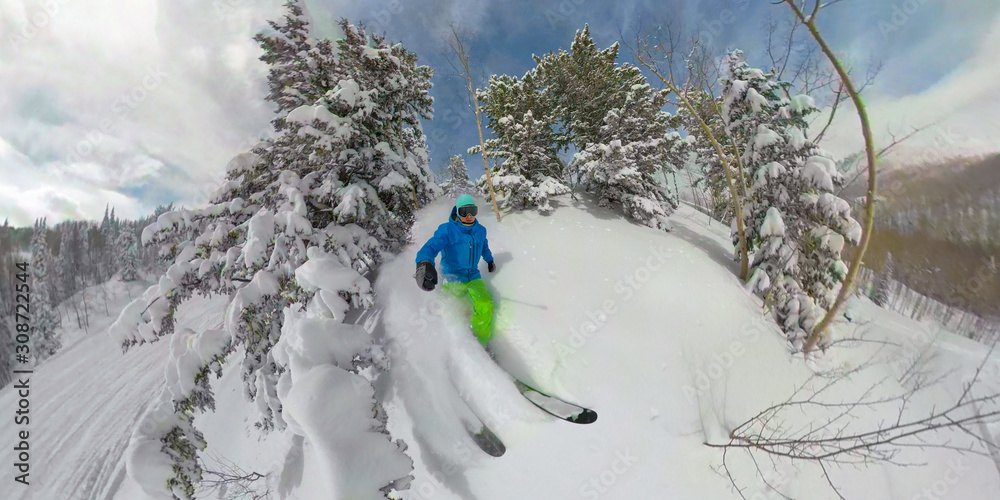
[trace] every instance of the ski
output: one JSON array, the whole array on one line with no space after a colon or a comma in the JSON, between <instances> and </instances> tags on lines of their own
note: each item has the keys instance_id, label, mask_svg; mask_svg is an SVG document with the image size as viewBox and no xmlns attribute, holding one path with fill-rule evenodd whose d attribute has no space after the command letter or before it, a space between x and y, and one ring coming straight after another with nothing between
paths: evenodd
<instances>
[{"instance_id":1,"label":"ski","mask_svg":"<svg viewBox=\"0 0 1000 500\"><path fill-rule=\"evenodd\" d=\"M482 451L493 457L500 457L505 453L506 449L502 441L486 426L482 425L481 429L477 433L469 429L469 434L472 439Z\"/></svg>"},{"instance_id":2,"label":"ski","mask_svg":"<svg viewBox=\"0 0 1000 500\"><path fill-rule=\"evenodd\" d=\"M462 419L469 436L483 452L493 457L500 457L505 453L506 448L502 441L489 429L483 421L468 404L464 397L452 380L452 386L462 398L468 412Z\"/></svg>"},{"instance_id":3,"label":"ski","mask_svg":"<svg viewBox=\"0 0 1000 500\"><path fill-rule=\"evenodd\" d=\"M540 409L551 415L566 421L579 424L589 424L597 421L597 413L592 410L560 399L541 392L514 378L515 385L521 394L533 404Z\"/></svg>"}]
</instances>

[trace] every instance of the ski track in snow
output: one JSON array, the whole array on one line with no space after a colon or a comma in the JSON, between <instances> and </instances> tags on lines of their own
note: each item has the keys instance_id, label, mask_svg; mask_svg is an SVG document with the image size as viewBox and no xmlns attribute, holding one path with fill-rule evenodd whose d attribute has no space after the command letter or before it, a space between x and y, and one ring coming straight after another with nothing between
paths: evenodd
<instances>
[{"instance_id":1,"label":"ski track in snow","mask_svg":"<svg viewBox=\"0 0 1000 500\"><path fill-rule=\"evenodd\" d=\"M124 453L133 429L150 401L157 396L163 385L163 366L168 357L169 343L163 340L149 345L136 346L124 354L109 338L106 327L118 316L114 311L111 317L92 318L90 333L39 366L30 379L30 487L25 487L13 481L14 446L5 446L0 452L0 460L3 464L4 499L15 500L91 499L112 500L126 478ZM210 300L196 298L181 306L177 328L209 328L221 320L223 300L216 297ZM0 408L17 408L18 395L9 386L0 393ZM23 427L13 425L13 419L4 418L1 431L5 443ZM128 301L123 299L119 309Z\"/></svg>"}]
</instances>

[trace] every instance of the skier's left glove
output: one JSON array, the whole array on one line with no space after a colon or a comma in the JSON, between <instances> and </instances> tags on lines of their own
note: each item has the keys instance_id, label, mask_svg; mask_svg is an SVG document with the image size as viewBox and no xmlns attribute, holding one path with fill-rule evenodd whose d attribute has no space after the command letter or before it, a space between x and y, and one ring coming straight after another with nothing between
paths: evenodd
<instances>
[{"instance_id":1,"label":"skier's left glove","mask_svg":"<svg viewBox=\"0 0 1000 500\"><path fill-rule=\"evenodd\" d=\"M429 261L422 261L417 266L415 277L418 285L422 289L426 291L432 291L438 282L438 277L433 262Z\"/></svg>"},{"instance_id":2,"label":"skier's left glove","mask_svg":"<svg viewBox=\"0 0 1000 500\"><path fill-rule=\"evenodd\" d=\"M493 272L495 271L496 267L494 261L489 261L488 263L487 261L488 272L492 273Z\"/></svg>"}]
</instances>

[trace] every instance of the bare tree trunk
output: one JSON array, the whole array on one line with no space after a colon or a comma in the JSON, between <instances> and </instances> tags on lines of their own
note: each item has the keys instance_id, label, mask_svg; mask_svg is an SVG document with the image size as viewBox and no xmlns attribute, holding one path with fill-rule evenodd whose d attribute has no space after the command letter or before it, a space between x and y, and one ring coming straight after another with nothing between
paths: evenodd
<instances>
[{"instance_id":1,"label":"bare tree trunk","mask_svg":"<svg viewBox=\"0 0 1000 500\"><path fill-rule=\"evenodd\" d=\"M107 282L103 283L102 282L101 289L100 287L104 301L104 304L107 316L111 316L108 307L108 295L105 287L106 283Z\"/></svg>"},{"instance_id":2,"label":"bare tree trunk","mask_svg":"<svg viewBox=\"0 0 1000 500\"><path fill-rule=\"evenodd\" d=\"M874 217L874 206L877 189L876 165L877 161L873 137L869 120L865 106L849 75L817 29L815 24L816 16L821 7L820 0L816 0L811 14L807 17L793 0L784 0L791 8L800 22L806 25L813 37L836 70L855 106L860 120L865 144L869 175L869 186L865 202L866 216L862 225L862 233L855 256L852 261L837 298L828 312L810 334L803 351L806 356L814 348L821 338L824 331L832 322L850 295L852 286L870 241Z\"/></svg>"},{"instance_id":3,"label":"bare tree trunk","mask_svg":"<svg viewBox=\"0 0 1000 500\"><path fill-rule=\"evenodd\" d=\"M1000 447L984 421L981 418L981 413L979 404L974 398L972 407L973 413L978 420L978 426L983 443L987 450L999 474L1000 474Z\"/></svg>"},{"instance_id":4,"label":"bare tree trunk","mask_svg":"<svg viewBox=\"0 0 1000 500\"><path fill-rule=\"evenodd\" d=\"M89 333L89 305L87 301L87 291L85 288L82 292L83 301L84 323L84 328L85 332Z\"/></svg>"},{"instance_id":5,"label":"bare tree trunk","mask_svg":"<svg viewBox=\"0 0 1000 500\"><path fill-rule=\"evenodd\" d=\"M918 295L916 300L910 312L911 319L915 319L924 299L924 295Z\"/></svg>"},{"instance_id":6,"label":"bare tree trunk","mask_svg":"<svg viewBox=\"0 0 1000 500\"><path fill-rule=\"evenodd\" d=\"M79 309L75 301L71 300L73 307L76 319L78 326L78 328L83 328L82 318L81 317Z\"/></svg>"},{"instance_id":7,"label":"bare tree trunk","mask_svg":"<svg viewBox=\"0 0 1000 500\"><path fill-rule=\"evenodd\" d=\"M453 39L449 44L462 67L463 73L461 77L466 80L467 86L473 105L480 146L488 189L498 223L502 220L497 205L495 193L492 184L490 169L487 162L486 155L486 150L483 135L479 103L473 85L473 81L469 65L469 60L468 55L456 29L452 26Z\"/></svg>"},{"instance_id":8,"label":"bare tree trunk","mask_svg":"<svg viewBox=\"0 0 1000 500\"><path fill-rule=\"evenodd\" d=\"M740 251L741 263L739 278L746 282L748 271L748 249L745 234L745 223L742 208L742 199L738 190L734 185L733 175L728 161L720 144L708 125L694 107L684 92L679 91L672 79L667 78L637 49L633 52L639 63L648 69L672 92L677 95L683 104L698 121L700 127L718 154L724 170L737 224L738 242Z\"/></svg>"}]
</instances>

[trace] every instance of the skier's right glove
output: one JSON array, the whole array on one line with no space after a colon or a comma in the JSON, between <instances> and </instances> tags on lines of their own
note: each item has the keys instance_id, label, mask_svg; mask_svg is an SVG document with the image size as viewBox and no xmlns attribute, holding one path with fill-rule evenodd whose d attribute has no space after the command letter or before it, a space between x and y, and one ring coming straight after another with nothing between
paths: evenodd
<instances>
[{"instance_id":1,"label":"skier's right glove","mask_svg":"<svg viewBox=\"0 0 1000 500\"><path fill-rule=\"evenodd\" d=\"M415 276L418 286L425 291L432 291L437 283L438 279L436 270L432 261L423 261L419 263L418 262Z\"/></svg>"}]
</instances>

